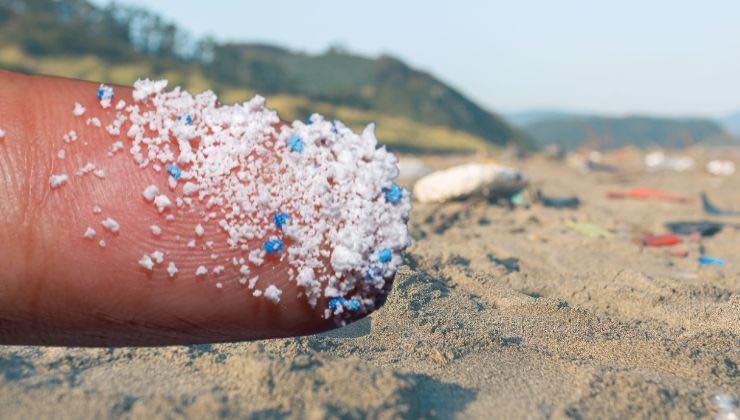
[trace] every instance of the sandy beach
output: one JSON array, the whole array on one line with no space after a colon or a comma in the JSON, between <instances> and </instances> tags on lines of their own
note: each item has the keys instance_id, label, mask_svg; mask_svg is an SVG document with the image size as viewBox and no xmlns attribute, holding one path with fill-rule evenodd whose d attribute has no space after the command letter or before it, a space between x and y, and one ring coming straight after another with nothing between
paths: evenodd
<instances>
[{"instance_id":1,"label":"sandy beach","mask_svg":"<svg viewBox=\"0 0 740 420\"><path fill-rule=\"evenodd\" d=\"M536 156L512 163L528 173L533 185L552 195L576 194L584 204L576 210L547 209L538 204L511 209L487 203L416 204L409 224L414 243L408 251L387 304L373 315L347 327L321 335L247 343L153 348L120 348L111 349L0 347L0 418L210 418L214 417L291 418L537 418L714 417L719 411L712 397L724 394L740 398L740 217L711 218L703 213L698 194L705 190L718 207L740 209L740 174L717 178L702 171L645 173L641 154L628 153L611 157L623 172L586 174L562 162ZM717 235L699 240L683 239L689 256L682 258L669 255L666 249L641 247L639 240L646 232L664 233L666 221L716 219L729 223ZM647 186L691 198L687 203L608 199L605 192ZM587 236L566 226L568 220L593 223L611 231L609 238ZM696 262L702 248L706 255L726 260L726 265L702 267ZM463 158L425 159L431 167L446 167ZM408 188L414 178L401 180ZM709 158L701 153L699 163Z\"/></svg>"}]
</instances>

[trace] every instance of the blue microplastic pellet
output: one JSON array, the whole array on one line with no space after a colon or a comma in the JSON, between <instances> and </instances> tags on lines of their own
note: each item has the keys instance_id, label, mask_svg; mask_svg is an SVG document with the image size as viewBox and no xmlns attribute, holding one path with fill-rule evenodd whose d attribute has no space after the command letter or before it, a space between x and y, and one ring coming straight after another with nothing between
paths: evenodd
<instances>
[{"instance_id":1,"label":"blue microplastic pellet","mask_svg":"<svg viewBox=\"0 0 740 420\"><path fill-rule=\"evenodd\" d=\"M329 305L328 304L329 309L335 309L339 306L343 305L345 303L346 299L342 298L330 298Z\"/></svg>"},{"instance_id":2,"label":"blue microplastic pellet","mask_svg":"<svg viewBox=\"0 0 740 420\"><path fill-rule=\"evenodd\" d=\"M291 151L300 153L301 152L302 152L304 148L304 144L302 139L296 134L294 134L288 141L287 143Z\"/></svg>"},{"instance_id":3,"label":"blue microplastic pellet","mask_svg":"<svg viewBox=\"0 0 740 420\"><path fill-rule=\"evenodd\" d=\"M358 311L360 308L360 302L356 299L349 299L345 304L345 305L349 311L354 312Z\"/></svg>"},{"instance_id":4,"label":"blue microplastic pellet","mask_svg":"<svg viewBox=\"0 0 740 420\"><path fill-rule=\"evenodd\" d=\"M180 168L175 165L171 164L167 166L167 170L171 175L174 179L179 180L181 177L181 172Z\"/></svg>"},{"instance_id":5,"label":"blue microplastic pellet","mask_svg":"<svg viewBox=\"0 0 740 420\"><path fill-rule=\"evenodd\" d=\"M288 213L283 212L279 212L274 214L273 219L276 227L281 230L283 229L290 217Z\"/></svg>"},{"instance_id":6,"label":"blue microplastic pellet","mask_svg":"<svg viewBox=\"0 0 740 420\"><path fill-rule=\"evenodd\" d=\"M283 242L277 239L273 239L271 240L265 241L263 247L265 251L269 254L272 253L281 252L283 249Z\"/></svg>"},{"instance_id":7,"label":"blue microplastic pellet","mask_svg":"<svg viewBox=\"0 0 740 420\"><path fill-rule=\"evenodd\" d=\"M192 117L189 115L185 115L184 117L184 121L186 125L191 125L192 123ZM178 122L182 122L183 120L183 116L178 116Z\"/></svg>"},{"instance_id":8,"label":"blue microplastic pellet","mask_svg":"<svg viewBox=\"0 0 740 420\"><path fill-rule=\"evenodd\" d=\"M391 183L391 186L387 188L383 188L387 201L391 203L397 203L402 197L403 192L401 188L397 185L395 183Z\"/></svg>"},{"instance_id":9,"label":"blue microplastic pellet","mask_svg":"<svg viewBox=\"0 0 740 420\"><path fill-rule=\"evenodd\" d=\"M97 91L97 95L98 99L108 99L112 98L114 93L112 88L108 86L100 86Z\"/></svg>"},{"instance_id":10,"label":"blue microplastic pellet","mask_svg":"<svg viewBox=\"0 0 740 420\"><path fill-rule=\"evenodd\" d=\"M383 263L386 263L391 261L392 257L392 251L388 248L384 248L379 252L378 256L378 260Z\"/></svg>"},{"instance_id":11,"label":"blue microplastic pellet","mask_svg":"<svg viewBox=\"0 0 740 420\"><path fill-rule=\"evenodd\" d=\"M725 264L725 260L718 258L710 257L706 256L703 256L698 258L698 260L699 264L704 265L709 265L724 266Z\"/></svg>"}]
</instances>

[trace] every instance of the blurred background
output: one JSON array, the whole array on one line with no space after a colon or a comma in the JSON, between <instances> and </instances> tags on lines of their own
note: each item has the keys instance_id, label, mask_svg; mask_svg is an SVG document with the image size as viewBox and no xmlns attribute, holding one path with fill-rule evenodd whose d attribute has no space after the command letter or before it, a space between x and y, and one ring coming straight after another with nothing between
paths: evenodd
<instances>
[{"instance_id":1,"label":"blurred background","mask_svg":"<svg viewBox=\"0 0 740 420\"><path fill-rule=\"evenodd\" d=\"M259 92L286 119L303 119L313 111L344 120L356 128L377 121L379 138L396 151L419 153L488 152L507 145L528 151L554 144L564 149L614 149L628 145L678 148L696 144L733 145L740 131L740 29L734 17L740 15L740 5L731 1L702 3L666 1L626 1L607 5L584 1L549 2L471 1L448 3L374 1L356 5L334 0L309 5L296 1L261 2L213 1L209 2L153 0L0 0L0 68L128 84L141 76L165 77L192 90L214 89L225 102L242 101Z\"/></svg>"}]
</instances>

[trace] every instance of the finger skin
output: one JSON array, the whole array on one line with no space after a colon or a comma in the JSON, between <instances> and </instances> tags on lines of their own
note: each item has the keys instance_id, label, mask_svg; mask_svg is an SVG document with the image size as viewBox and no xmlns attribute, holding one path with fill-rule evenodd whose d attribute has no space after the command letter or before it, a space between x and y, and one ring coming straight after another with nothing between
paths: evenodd
<instances>
[{"instance_id":1,"label":"finger skin","mask_svg":"<svg viewBox=\"0 0 740 420\"><path fill-rule=\"evenodd\" d=\"M272 283L284 291L279 304L252 296L252 291L236 282L237 270L226 262L240 253L228 249L215 223L202 223L207 233L198 239L192 227L203 221L198 212L173 211L177 218L169 223L140 194L147 185L156 184L160 191L170 192L164 176L154 177L152 172L140 169L124 148L112 157L107 154L113 141L123 138L109 135L105 130L84 124L88 118L98 117L104 126L114 119L112 110L102 110L95 95L98 84L73 80L0 72L0 126L7 134L0 144L0 245L0 343L89 346L156 345L234 341L312 334L335 327L335 322L321 317L327 302L321 301L314 309L300 295L301 289L288 278L288 265L268 255L268 261L254 272L263 288ZM162 265L151 272L138 265L139 258L156 250L166 253L165 259L177 261L178 274L170 279ZM89 161L105 170L105 180L88 174L79 178L73 174ZM217 262L226 268L220 276L195 277L195 270L200 264L213 267ZM66 172L71 180L60 188L50 189L49 175ZM109 216L121 225L119 233L109 232L99 223ZM131 89L116 86L116 99L131 101ZM68 145L61 138L70 130L75 130L79 140ZM72 112L75 101L88 109L82 117L75 117ZM88 225L98 232L93 240L82 237ZM154 236L148 229L152 223L161 227L162 235ZM185 243L196 237L197 248L186 248ZM213 249L203 249L208 240L214 240ZM56 156L61 148L67 153L63 160ZM92 213L95 205L102 207L102 214ZM104 249L96 244L102 239L107 243ZM215 281L223 282L223 289L215 288Z\"/></svg>"}]
</instances>

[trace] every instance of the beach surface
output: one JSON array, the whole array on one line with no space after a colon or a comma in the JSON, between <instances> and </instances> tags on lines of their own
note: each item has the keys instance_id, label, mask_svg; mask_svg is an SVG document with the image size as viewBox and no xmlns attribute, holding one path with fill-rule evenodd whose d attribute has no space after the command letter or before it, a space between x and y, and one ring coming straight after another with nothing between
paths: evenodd
<instances>
[{"instance_id":1,"label":"beach surface","mask_svg":"<svg viewBox=\"0 0 740 420\"><path fill-rule=\"evenodd\" d=\"M698 193L705 190L718 207L740 209L740 174L716 178L699 169L687 172L645 172L638 152L610 156L619 173L585 173L565 163L538 156L512 163L527 172L533 185L552 195L577 195L583 203L578 210L545 208L536 203L512 209L484 201L415 205L409 225L413 239L387 304L371 316L339 330L314 336L247 343L150 348L116 348L106 349L17 347L0 347L0 418L182 418L242 417L259 418L420 418L537 418L714 417L723 409L715 403L718 395L740 396L740 217L711 218L703 213ZM683 238L687 257L670 256L666 248L644 248L638 241L647 233L665 233L665 222L707 219L728 223L717 235L698 240ZM651 187L691 198L687 203L606 198L606 191ZM567 221L588 222L609 230L609 237L591 237L569 227ZM418 161L416 166L439 168L462 162L463 158L437 158ZM725 266L699 266L700 253L725 260ZM416 175L400 180L408 188Z\"/></svg>"}]
</instances>

